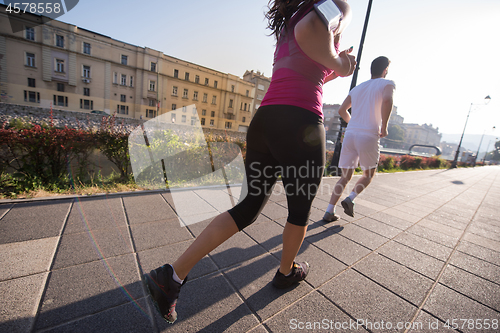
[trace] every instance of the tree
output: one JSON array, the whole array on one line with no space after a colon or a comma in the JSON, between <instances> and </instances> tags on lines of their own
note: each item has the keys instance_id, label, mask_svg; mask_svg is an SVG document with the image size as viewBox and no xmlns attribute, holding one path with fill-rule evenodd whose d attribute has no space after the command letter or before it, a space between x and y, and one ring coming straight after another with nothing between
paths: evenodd
<instances>
[{"instance_id":1,"label":"tree","mask_svg":"<svg viewBox=\"0 0 500 333\"><path fill-rule=\"evenodd\" d=\"M404 141L404 131L399 125L395 124L391 124L388 128L388 135L386 138L391 140L398 141Z\"/></svg>"}]
</instances>

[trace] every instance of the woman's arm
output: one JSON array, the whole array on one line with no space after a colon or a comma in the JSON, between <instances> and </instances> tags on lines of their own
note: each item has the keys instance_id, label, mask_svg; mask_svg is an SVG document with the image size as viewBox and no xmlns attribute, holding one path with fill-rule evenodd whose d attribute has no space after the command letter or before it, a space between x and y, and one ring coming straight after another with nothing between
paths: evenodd
<instances>
[{"instance_id":1,"label":"woman's arm","mask_svg":"<svg viewBox=\"0 0 500 333\"><path fill-rule=\"evenodd\" d=\"M312 11L299 21L295 27L295 37L299 46L305 54L315 61L335 71L336 75L345 77L352 74L356 64L355 57L349 54L349 50L337 54L334 48L334 39L338 39L342 25L334 32L329 31L324 24L315 11ZM335 2L344 13L344 16L350 16L350 10L348 4L342 1Z\"/></svg>"}]
</instances>

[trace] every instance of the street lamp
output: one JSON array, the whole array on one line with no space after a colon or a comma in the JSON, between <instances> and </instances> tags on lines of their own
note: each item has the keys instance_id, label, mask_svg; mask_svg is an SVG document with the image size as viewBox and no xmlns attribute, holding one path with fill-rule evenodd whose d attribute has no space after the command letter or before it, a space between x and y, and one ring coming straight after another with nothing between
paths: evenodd
<instances>
[{"instance_id":1,"label":"street lamp","mask_svg":"<svg viewBox=\"0 0 500 333\"><path fill-rule=\"evenodd\" d=\"M476 105L485 105L489 103L491 99L490 95L486 96L484 100L484 104L475 104L471 103L463 131L454 159L452 163L451 168L456 168L457 166L458 157L459 155L462 142L465 131L469 116L473 106Z\"/></svg>"},{"instance_id":2,"label":"street lamp","mask_svg":"<svg viewBox=\"0 0 500 333\"><path fill-rule=\"evenodd\" d=\"M476 164L476 163L480 149L484 136L486 132L486 130L484 131L479 144L478 150L474 159L474 163L473 166L477 165ZM497 127L493 126L492 130L495 130L496 128ZM487 155L487 152L486 153Z\"/></svg>"},{"instance_id":3,"label":"street lamp","mask_svg":"<svg viewBox=\"0 0 500 333\"><path fill-rule=\"evenodd\" d=\"M482 162L485 163L486 158L488 154L489 145L491 144L492 140L489 140L486 151L486 153L483 158ZM497 138L496 137L495 142L498 141L499 138Z\"/></svg>"}]
</instances>

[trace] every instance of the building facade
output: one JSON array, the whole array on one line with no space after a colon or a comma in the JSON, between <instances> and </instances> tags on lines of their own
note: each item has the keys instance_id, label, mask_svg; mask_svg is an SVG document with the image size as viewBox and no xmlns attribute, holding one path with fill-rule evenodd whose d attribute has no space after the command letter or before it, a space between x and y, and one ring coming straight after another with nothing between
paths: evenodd
<instances>
[{"instance_id":1,"label":"building facade","mask_svg":"<svg viewBox=\"0 0 500 333\"><path fill-rule=\"evenodd\" d=\"M85 112L100 111L126 118L149 119L168 113L172 122L189 123L198 118L203 127L240 131L246 131L255 109L260 103L257 98L263 97L269 86L261 83L271 80L259 75L252 79L245 79L175 58L149 48L136 46L69 24L54 20L40 26L41 16L28 13L14 17L23 28L21 32L12 32L4 5L0 4L0 69L0 102ZM185 111L189 105L195 105L197 115L188 115Z\"/></svg>"}]
</instances>

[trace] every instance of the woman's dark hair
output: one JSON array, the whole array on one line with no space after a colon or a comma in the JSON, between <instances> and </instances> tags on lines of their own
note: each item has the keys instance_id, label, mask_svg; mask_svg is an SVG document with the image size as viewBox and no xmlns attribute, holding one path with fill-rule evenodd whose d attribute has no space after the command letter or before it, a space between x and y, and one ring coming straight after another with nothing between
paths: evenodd
<instances>
[{"instance_id":1,"label":"woman's dark hair","mask_svg":"<svg viewBox=\"0 0 500 333\"><path fill-rule=\"evenodd\" d=\"M275 35L276 39L278 39L283 29L287 29L288 23L293 14L303 7L308 5L315 0L270 0L268 6L269 10L265 15L268 20L268 28L272 30L272 35Z\"/></svg>"},{"instance_id":2,"label":"woman's dark hair","mask_svg":"<svg viewBox=\"0 0 500 333\"><path fill-rule=\"evenodd\" d=\"M372 76L377 76L375 77L381 76L385 69L389 66L390 62L388 58L384 56L380 56L372 61L371 68L371 72Z\"/></svg>"}]
</instances>

